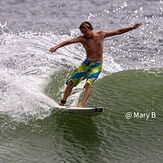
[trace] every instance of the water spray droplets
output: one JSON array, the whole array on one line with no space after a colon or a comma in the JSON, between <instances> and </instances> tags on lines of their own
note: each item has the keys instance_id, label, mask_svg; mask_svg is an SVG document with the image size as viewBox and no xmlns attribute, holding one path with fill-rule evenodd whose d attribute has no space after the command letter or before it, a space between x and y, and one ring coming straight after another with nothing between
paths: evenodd
<instances>
[{"instance_id":1,"label":"water spray droplets","mask_svg":"<svg viewBox=\"0 0 163 163\"><path fill-rule=\"evenodd\" d=\"M8 28L7 23L6 21L4 24L2 24L0 23L1 30L3 34L5 34L5 30L9 31L9 33L14 33Z\"/></svg>"}]
</instances>

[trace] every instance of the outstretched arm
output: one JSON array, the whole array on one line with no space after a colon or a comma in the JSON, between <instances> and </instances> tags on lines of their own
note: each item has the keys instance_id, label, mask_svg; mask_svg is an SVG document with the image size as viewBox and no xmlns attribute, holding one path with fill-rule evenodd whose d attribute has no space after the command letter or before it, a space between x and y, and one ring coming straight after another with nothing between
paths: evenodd
<instances>
[{"instance_id":1,"label":"outstretched arm","mask_svg":"<svg viewBox=\"0 0 163 163\"><path fill-rule=\"evenodd\" d=\"M105 37L108 37L116 35L122 34L137 28L143 24L140 23L135 24L134 26L126 28L119 29L114 31L105 31Z\"/></svg>"},{"instance_id":2,"label":"outstretched arm","mask_svg":"<svg viewBox=\"0 0 163 163\"><path fill-rule=\"evenodd\" d=\"M65 41L64 41L57 45L49 49L49 53L50 51L51 53L56 51L57 49L70 44L74 43L81 42L81 37L78 37L73 39Z\"/></svg>"}]
</instances>

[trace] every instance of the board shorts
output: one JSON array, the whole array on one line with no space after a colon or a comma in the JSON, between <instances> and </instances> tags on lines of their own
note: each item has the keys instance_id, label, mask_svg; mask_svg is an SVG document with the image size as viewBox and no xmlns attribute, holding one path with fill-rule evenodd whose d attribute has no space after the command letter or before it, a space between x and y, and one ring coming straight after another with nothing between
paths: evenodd
<instances>
[{"instance_id":1,"label":"board shorts","mask_svg":"<svg viewBox=\"0 0 163 163\"><path fill-rule=\"evenodd\" d=\"M86 83L89 83L92 87L95 81L98 77L101 72L102 68L102 63L100 62L92 62L88 60L84 60L80 66L72 73L66 81L66 85L67 84L71 81L73 82L74 86L77 86L82 80L86 79Z\"/></svg>"}]
</instances>

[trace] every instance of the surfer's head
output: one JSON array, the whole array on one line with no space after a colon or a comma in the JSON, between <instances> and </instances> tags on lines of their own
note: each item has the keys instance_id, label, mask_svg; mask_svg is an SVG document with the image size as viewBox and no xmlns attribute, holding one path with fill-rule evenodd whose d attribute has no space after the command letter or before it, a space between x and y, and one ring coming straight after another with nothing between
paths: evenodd
<instances>
[{"instance_id":1,"label":"surfer's head","mask_svg":"<svg viewBox=\"0 0 163 163\"><path fill-rule=\"evenodd\" d=\"M82 28L93 30L93 28L90 22L86 21L85 21L81 23L79 27L79 29L83 29Z\"/></svg>"},{"instance_id":2,"label":"surfer's head","mask_svg":"<svg viewBox=\"0 0 163 163\"><path fill-rule=\"evenodd\" d=\"M79 27L80 30L84 36L84 37L89 38L91 38L93 35L93 30L92 32L93 28L92 25L90 24L92 23L90 23L86 21L82 23L81 24Z\"/></svg>"}]
</instances>

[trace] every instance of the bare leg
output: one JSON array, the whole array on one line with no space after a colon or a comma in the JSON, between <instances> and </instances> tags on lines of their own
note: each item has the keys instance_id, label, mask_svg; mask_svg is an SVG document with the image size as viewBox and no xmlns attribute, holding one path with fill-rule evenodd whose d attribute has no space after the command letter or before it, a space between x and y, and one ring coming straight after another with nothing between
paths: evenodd
<instances>
[{"instance_id":1,"label":"bare leg","mask_svg":"<svg viewBox=\"0 0 163 163\"><path fill-rule=\"evenodd\" d=\"M80 107L84 107L84 106L90 95L92 90L92 86L88 83L86 83L85 88L84 96L80 105L77 106Z\"/></svg>"},{"instance_id":2,"label":"bare leg","mask_svg":"<svg viewBox=\"0 0 163 163\"><path fill-rule=\"evenodd\" d=\"M62 100L66 101L66 100L70 94L72 90L72 89L74 86L73 82L71 81L70 81L67 86L64 92L64 95ZM64 104L63 103L59 103L60 106L64 106Z\"/></svg>"}]
</instances>

